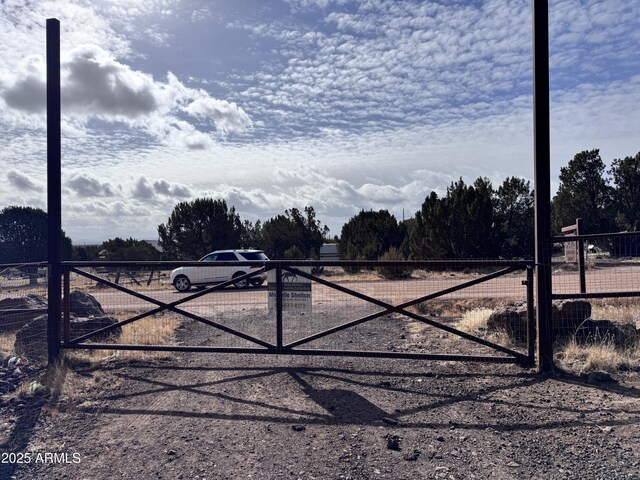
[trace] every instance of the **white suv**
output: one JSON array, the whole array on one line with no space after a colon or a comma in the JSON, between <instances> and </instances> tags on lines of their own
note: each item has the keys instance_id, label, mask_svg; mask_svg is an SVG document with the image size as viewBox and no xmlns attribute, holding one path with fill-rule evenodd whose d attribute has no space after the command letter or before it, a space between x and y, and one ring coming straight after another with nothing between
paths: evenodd
<instances>
[{"instance_id":1,"label":"white suv","mask_svg":"<svg viewBox=\"0 0 640 480\"><path fill-rule=\"evenodd\" d=\"M191 266L180 267L172 271L170 278L173 285L180 292L188 291L193 286L201 288L207 285L225 282L249 273L254 270L262 268L262 264L246 266L215 266L215 262L255 261L260 262L270 260L261 250L219 250L208 254L198 261L210 263L212 266L201 267ZM247 279L243 279L233 283L236 288L244 288L250 285L258 287L263 284L267 277L266 272Z\"/></svg>"}]
</instances>

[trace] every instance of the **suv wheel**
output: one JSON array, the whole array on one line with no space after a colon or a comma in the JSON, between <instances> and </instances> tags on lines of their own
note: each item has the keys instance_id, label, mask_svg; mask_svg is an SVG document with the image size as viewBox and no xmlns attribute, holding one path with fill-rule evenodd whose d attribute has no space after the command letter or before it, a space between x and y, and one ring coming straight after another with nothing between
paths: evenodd
<instances>
[{"instance_id":1,"label":"suv wheel","mask_svg":"<svg viewBox=\"0 0 640 480\"><path fill-rule=\"evenodd\" d=\"M248 283L248 279L244 279L234 282L234 286L239 289L243 289L247 287ZM232 278L236 278L245 275L245 272L238 272L234 273Z\"/></svg>"},{"instance_id":2,"label":"suv wheel","mask_svg":"<svg viewBox=\"0 0 640 480\"><path fill-rule=\"evenodd\" d=\"M175 278L173 283L175 288L180 292L184 292L189 290L191 287L191 283L188 277L184 275L180 275Z\"/></svg>"}]
</instances>

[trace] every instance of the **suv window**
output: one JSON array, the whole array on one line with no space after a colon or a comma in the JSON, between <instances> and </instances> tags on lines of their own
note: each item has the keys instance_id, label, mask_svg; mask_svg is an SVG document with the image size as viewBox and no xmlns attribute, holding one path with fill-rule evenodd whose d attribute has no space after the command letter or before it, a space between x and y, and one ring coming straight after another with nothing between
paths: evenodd
<instances>
[{"instance_id":1,"label":"suv window","mask_svg":"<svg viewBox=\"0 0 640 480\"><path fill-rule=\"evenodd\" d=\"M238 260L236 256L233 252L223 252L217 254L216 261L236 261Z\"/></svg>"},{"instance_id":2,"label":"suv window","mask_svg":"<svg viewBox=\"0 0 640 480\"><path fill-rule=\"evenodd\" d=\"M206 262L212 262L216 261L217 254L211 254L202 258L201 261Z\"/></svg>"},{"instance_id":3,"label":"suv window","mask_svg":"<svg viewBox=\"0 0 640 480\"><path fill-rule=\"evenodd\" d=\"M247 260L250 261L261 261L268 260L268 257L262 252L242 252L241 255L243 257Z\"/></svg>"}]
</instances>

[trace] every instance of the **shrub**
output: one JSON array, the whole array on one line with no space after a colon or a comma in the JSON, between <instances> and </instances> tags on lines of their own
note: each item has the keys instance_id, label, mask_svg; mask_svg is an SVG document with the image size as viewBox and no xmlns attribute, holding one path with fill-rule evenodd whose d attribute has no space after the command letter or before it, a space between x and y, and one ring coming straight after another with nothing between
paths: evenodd
<instances>
[{"instance_id":1,"label":"shrub","mask_svg":"<svg viewBox=\"0 0 640 480\"><path fill-rule=\"evenodd\" d=\"M413 268L406 266L379 266L375 269L384 279L399 279L408 277L413 272ZM394 247L391 247L385 254L381 256L379 260L384 261L388 261L399 262L405 260L401 253Z\"/></svg>"},{"instance_id":2,"label":"shrub","mask_svg":"<svg viewBox=\"0 0 640 480\"><path fill-rule=\"evenodd\" d=\"M296 245L294 245L288 249L284 252L283 257L286 260L300 260L304 259L304 255L300 248Z\"/></svg>"}]
</instances>

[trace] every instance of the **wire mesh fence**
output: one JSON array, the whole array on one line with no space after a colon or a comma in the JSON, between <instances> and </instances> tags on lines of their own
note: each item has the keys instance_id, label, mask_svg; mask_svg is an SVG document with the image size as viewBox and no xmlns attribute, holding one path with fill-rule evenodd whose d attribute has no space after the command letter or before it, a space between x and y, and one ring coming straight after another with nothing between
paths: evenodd
<instances>
[{"instance_id":1,"label":"wire mesh fence","mask_svg":"<svg viewBox=\"0 0 640 480\"><path fill-rule=\"evenodd\" d=\"M454 359L473 359L498 355L504 361L531 356L535 334L526 283L531 283L531 267L524 262L442 262L274 262L221 264L214 268L225 269L218 277L201 276L207 267L200 264L142 263L65 263L64 297L60 337L68 350L83 345L84 355L148 356L140 351L149 346L169 350L151 355L171 355L169 351L192 348L215 351L236 351L314 355L320 353ZM600 345L637 354L640 317L640 260L631 237L599 236L549 242L552 252L552 333L558 352L570 345ZM40 360L46 359L47 264L0 266L0 352L4 359L16 354ZM575 257L567 256L563 244L584 241L583 270ZM185 290L177 281L179 270L189 268L198 272ZM97 350L100 345L109 345L109 350Z\"/></svg>"},{"instance_id":2,"label":"wire mesh fence","mask_svg":"<svg viewBox=\"0 0 640 480\"><path fill-rule=\"evenodd\" d=\"M0 265L0 360L7 360L16 355L27 356L35 360L46 360L47 353L47 265L40 263L12 264Z\"/></svg>"},{"instance_id":3,"label":"wire mesh fence","mask_svg":"<svg viewBox=\"0 0 640 480\"><path fill-rule=\"evenodd\" d=\"M520 362L529 355L531 334L527 300L527 265L522 262L277 262L218 262L214 267L197 262L182 264L66 264L64 315L62 337L67 349L100 350L92 355L139 355L146 349L318 355L322 354L433 358ZM501 317L491 314L505 310Z\"/></svg>"},{"instance_id":4,"label":"wire mesh fence","mask_svg":"<svg viewBox=\"0 0 640 480\"><path fill-rule=\"evenodd\" d=\"M617 234L580 235L573 237L557 237L548 245L552 252L552 281L553 289L552 330L557 352L564 358L568 349L585 356L585 349L596 348L614 357L624 355L639 361L640 295L640 233L635 233Z\"/></svg>"}]
</instances>

